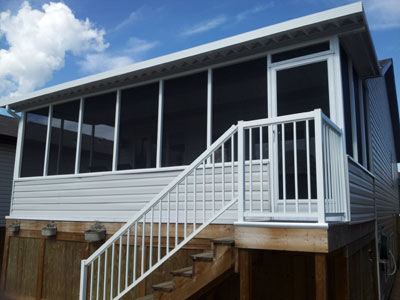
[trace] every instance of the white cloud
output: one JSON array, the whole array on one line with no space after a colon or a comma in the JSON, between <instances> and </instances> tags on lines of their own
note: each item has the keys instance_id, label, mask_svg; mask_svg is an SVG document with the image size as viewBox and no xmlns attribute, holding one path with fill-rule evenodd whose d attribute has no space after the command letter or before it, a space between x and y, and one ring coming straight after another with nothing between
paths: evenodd
<instances>
[{"instance_id":1,"label":"white cloud","mask_svg":"<svg viewBox=\"0 0 400 300\"><path fill-rule=\"evenodd\" d=\"M148 41L134 37L130 37L127 42L125 47L123 51L112 52L94 53L86 55L85 59L79 63L81 70L85 73L96 73L105 71L117 68L126 66L134 63L143 59L148 51L159 45L159 41Z\"/></svg>"},{"instance_id":2,"label":"white cloud","mask_svg":"<svg viewBox=\"0 0 400 300\"><path fill-rule=\"evenodd\" d=\"M131 57L127 55L117 56L113 56L107 53L95 53L86 55L85 59L79 63L82 71L86 73L96 73L105 71L125 66L132 64L135 61Z\"/></svg>"},{"instance_id":3,"label":"white cloud","mask_svg":"<svg viewBox=\"0 0 400 300\"><path fill-rule=\"evenodd\" d=\"M205 21L197 24L185 30L180 34L183 36L189 36L201 33L215 28L221 25L227 21L227 17L224 15L211 19Z\"/></svg>"},{"instance_id":4,"label":"white cloud","mask_svg":"<svg viewBox=\"0 0 400 300\"><path fill-rule=\"evenodd\" d=\"M400 4L399 0L364 0L363 2L367 15L368 22L370 23L371 29L376 30L382 30L389 29L400 28Z\"/></svg>"},{"instance_id":5,"label":"white cloud","mask_svg":"<svg viewBox=\"0 0 400 300\"><path fill-rule=\"evenodd\" d=\"M254 6L253 8L246 10L236 15L236 20L239 22L244 20L250 16L251 15L259 13L268 9L274 7L274 2L271 1L271 2L266 3L266 4Z\"/></svg>"},{"instance_id":6,"label":"white cloud","mask_svg":"<svg viewBox=\"0 0 400 300\"><path fill-rule=\"evenodd\" d=\"M89 20L79 20L65 4L51 2L42 6L42 10L32 9L28 2L24 2L16 14L6 11L0 13L0 37L3 36L9 47L8 49L0 49L0 97L11 97L30 92L43 85L52 78L53 71L63 68L66 53L70 52L74 55L84 56L89 52L100 52L109 46L104 40L104 31L95 28Z\"/></svg>"},{"instance_id":7,"label":"white cloud","mask_svg":"<svg viewBox=\"0 0 400 300\"><path fill-rule=\"evenodd\" d=\"M133 23L137 19L139 15L139 11L132 11L129 16L122 21L116 26L114 30L118 31L119 30Z\"/></svg>"},{"instance_id":8,"label":"white cloud","mask_svg":"<svg viewBox=\"0 0 400 300\"><path fill-rule=\"evenodd\" d=\"M132 37L128 39L126 51L130 53L137 54L143 53L148 51L159 45L159 41L148 41L134 37Z\"/></svg>"}]
</instances>

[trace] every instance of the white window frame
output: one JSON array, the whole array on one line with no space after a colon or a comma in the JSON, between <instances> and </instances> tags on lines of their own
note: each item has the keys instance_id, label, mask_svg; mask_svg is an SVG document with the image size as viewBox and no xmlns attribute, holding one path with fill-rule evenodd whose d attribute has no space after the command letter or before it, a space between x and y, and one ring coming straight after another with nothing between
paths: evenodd
<instances>
[{"instance_id":1,"label":"white window frame","mask_svg":"<svg viewBox=\"0 0 400 300\"><path fill-rule=\"evenodd\" d=\"M162 167L162 143L163 121L164 91L164 81L170 79L177 78L205 71L207 71L207 146L212 145L212 109L213 101L212 97L213 89L213 70L217 68L224 67L259 58L266 57L267 66L268 96L268 117L271 117L276 111L276 105L272 105L272 87L274 83L271 76L273 67L277 70L322 61L327 61L328 67L329 96L330 102L330 117L341 129L343 126L343 115L338 112L343 111L342 98L338 101L339 93L341 96L341 83L339 84L340 75L337 70L337 61L341 62L338 54L339 44L337 36L332 36L319 39L316 39L284 47L229 61L187 71L155 79L145 81L125 86L121 88L114 88L98 92L87 94L79 98L80 104L75 165L75 174L51 175L51 178L62 178L96 176L108 174L141 173L147 173L163 171L182 170L187 166L166 167ZM121 90L150 84L159 82L157 134L156 168L151 168L123 170L118 170L118 164L120 113ZM113 152L112 171L85 173L80 173L80 166L82 135L82 128L85 98L105 94L111 92L117 92ZM331 49L278 62L271 64L271 55L277 53L300 48L328 41ZM49 106L50 105L42 105L23 112L19 128L16 161L16 168L14 174L14 178L20 180L33 180L43 177L20 177L23 141L25 126L25 113L30 111ZM46 161L48 158L49 137L51 133L48 128L46 146ZM51 105L78 100L76 97L60 101ZM44 171L44 177L48 177L46 163L46 168Z\"/></svg>"}]
</instances>

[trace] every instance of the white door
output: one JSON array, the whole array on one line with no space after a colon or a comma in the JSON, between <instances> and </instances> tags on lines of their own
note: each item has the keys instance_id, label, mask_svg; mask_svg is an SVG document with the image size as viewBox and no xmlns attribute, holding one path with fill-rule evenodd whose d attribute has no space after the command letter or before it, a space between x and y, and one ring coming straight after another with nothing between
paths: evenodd
<instances>
[{"instance_id":1,"label":"white door","mask_svg":"<svg viewBox=\"0 0 400 300\"><path fill-rule=\"evenodd\" d=\"M313 200L316 196L316 186L315 169L313 165L315 156L313 152L313 122L298 120L272 126L270 130L271 175L272 205L271 209L275 216L282 218L288 217L292 219L313 210ZM270 117L283 116L312 111L320 107L327 116L335 115L335 104L329 99L334 99L333 95L332 68L331 56L326 55L309 59L298 60L294 62L281 62L270 65L270 110Z\"/></svg>"}]
</instances>

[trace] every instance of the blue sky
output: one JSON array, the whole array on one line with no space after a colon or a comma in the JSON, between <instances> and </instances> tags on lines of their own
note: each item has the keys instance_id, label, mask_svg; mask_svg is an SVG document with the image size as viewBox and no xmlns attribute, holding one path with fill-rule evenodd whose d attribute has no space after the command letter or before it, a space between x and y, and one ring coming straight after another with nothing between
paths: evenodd
<instances>
[{"instance_id":1,"label":"blue sky","mask_svg":"<svg viewBox=\"0 0 400 300\"><path fill-rule=\"evenodd\" d=\"M29 92L135 62L170 53L305 15L350 3L344 0L309 0L255 1L224 0L214 1L207 0L197 1L142 1L122 0L118 1L98 0L66 0L61 3L52 3L40 0L23 1L19 0L0 0L0 98ZM399 0L365 0L364 4L379 59L390 57L394 59L397 90L400 91L400 7ZM36 29L36 23L42 24Z\"/></svg>"}]
</instances>

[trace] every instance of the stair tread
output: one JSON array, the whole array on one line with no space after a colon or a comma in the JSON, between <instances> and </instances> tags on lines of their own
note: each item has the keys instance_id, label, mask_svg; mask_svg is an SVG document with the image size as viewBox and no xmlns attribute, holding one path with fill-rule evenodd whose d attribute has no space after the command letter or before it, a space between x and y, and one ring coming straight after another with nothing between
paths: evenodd
<instances>
[{"instance_id":1,"label":"stair tread","mask_svg":"<svg viewBox=\"0 0 400 300\"><path fill-rule=\"evenodd\" d=\"M154 295L149 295L139 298L135 299L137 300L154 300Z\"/></svg>"},{"instance_id":2,"label":"stair tread","mask_svg":"<svg viewBox=\"0 0 400 300\"><path fill-rule=\"evenodd\" d=\"M235 242L233 237L226 237L222 238L212 239L212 241L214 244L227 245L232 245L232 247L235 243Z\"/></svg>"},{"instance_id":3,"label":"stair tread","mask_svg":"<svg viewBox=\"0 0 400 300\"><path fill-rule=\"evenodd\" d=\"M173 282L171 281L166 281L152 286L153 290L157 291L161 291L170 292L173 290L174 286Z\"/></svg>"},{"instance_id":4,"label":"stair tread","mask_svg":"<svg viewBox=\"0 0 400 300\"><path fill-rule=\"evenodd\" d=\"M171 270L171 274L175 276L188 277L192 277L193 275L193 266L189 266L191 267L187 267L180 269L172 271Z\"/></svg>"},{"instance_id":5,"label":"stair tread","mask_svg":"<svg viewBox=\"0 0 400 300\"><path fill-rule=\"evenodd\" d=\"M193 255L190 257L195 261L213 261L214 257L214 255L213 251L207 251L205 252Z\"/></svg>"}]
</instances>

